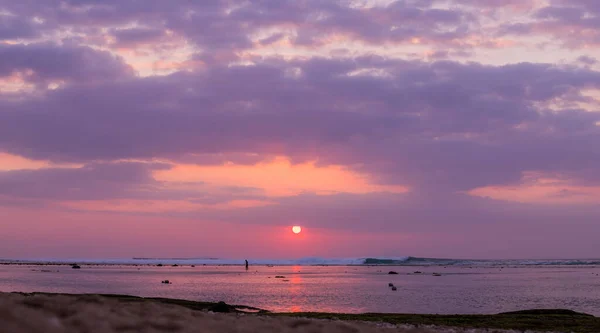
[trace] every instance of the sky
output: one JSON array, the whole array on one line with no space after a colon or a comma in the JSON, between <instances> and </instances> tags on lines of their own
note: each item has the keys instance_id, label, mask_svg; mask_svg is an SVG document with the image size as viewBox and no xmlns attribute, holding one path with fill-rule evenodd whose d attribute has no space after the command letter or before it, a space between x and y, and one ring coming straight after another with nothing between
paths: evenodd
<instances>
[{"instance_id":1,"label":"sky","mask_svg":"<svg viewBox=\"0 0 600 333\"><path fill-rule=\"evenodd\" d=\"M600 1L589 0L0 0L0 258L89 258L172 257L271 258L393 256L475 258L594 258L600 253ZM291 233L292 224L304 227L300 235Z\"/></svg>"}]
</instances>

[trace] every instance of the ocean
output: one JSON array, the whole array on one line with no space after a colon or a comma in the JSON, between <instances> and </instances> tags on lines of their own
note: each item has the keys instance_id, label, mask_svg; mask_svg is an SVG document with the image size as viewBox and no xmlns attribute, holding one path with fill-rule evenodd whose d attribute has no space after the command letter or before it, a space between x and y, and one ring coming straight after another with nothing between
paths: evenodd
<instances>
[{"instance_id":1,"label":"ocean","mask_svg":"<svg viewBox=\"0 0 600 333\"><path fill-rule=\"evenodd\" d=\"M408 256L400 257L377 257L337 258L309 257L297 259L250 259L251 263L258 265L266 265L287 266L291 265L310 266L320 265L335 266L374 265L413 266L466 266L489 267L500 267L509 266L513 267L534 266L585 266L600 265L600 259L459 259L437 258L425 258ZM244 259L227 259L210 257L188 258L142 258L114 259L84 259L80 258L62 259L50 259L46 258L22 260L12 259L0 259L0 264L52 263L57 264L75 263L86 264L105 264L138 265L174 264L183 265L239 265L244 263Z\"/></svg>"},{"instance_id":2,"label":"ocean","mask_svg":"<svg viewBox=\"0 0 600 333\"><path fill-rule=\"evenodd\" d=\"M148 258L109 260L46 260L26 261L4 260L0 266L0 292L103 293L186 299L198 301L224 301L231 304L247 305L278 312L294 312L317 311L356 313L375 312L384 313L483 314L538 308L563 308L600 316L600 260L468 260L401 257L397 258L368 258L338 259L308 258L297 260L250 260L250 268L246 271L241 260L225 260L213 258ZM80 269L71 268L70 263L80 264ZM389 283L395 284L397 290L390 289ZM169 280L172 284L163 284L162 280ZM399 273L389 275L390 270Z\"/></svg>"}]
</instances>

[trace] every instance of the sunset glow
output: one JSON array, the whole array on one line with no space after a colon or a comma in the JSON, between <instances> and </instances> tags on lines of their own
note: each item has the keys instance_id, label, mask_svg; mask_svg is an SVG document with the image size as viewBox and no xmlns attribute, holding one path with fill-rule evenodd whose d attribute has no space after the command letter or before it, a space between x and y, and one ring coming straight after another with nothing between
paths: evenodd
<instances>
[{"instance_id":1,"label":"sunset glow","mask_svg":"<svg viewBox=\"0 0 600 333\"><path fill-rule=\"evenodd\" d=\"M231 256L328 256L330 251L316 242L335 240L339 255L346 251L362 255L500 257L526 256L590 257L600 229L600 65L600 6L588 0L437 1L370 0L366 1L129 1L5 1L0 4L0 252L4 256L140 256L156 242L174 256L222 256L194 239L199 234ZM534 251L528 237L544 232ZM488 251L473 251L475 242ZM256 241L268 239L264 249Z\"/></svg>"},{"instance_id":2,"label":"sunset glow","mask_svg":"<svg viewBox=\"0 0 600 333\"><path fill-rule=\"evenodd\" d=\"M207 166L195 165L178 165L166 170L159 170L154 172L154 178L159 181L163 181L175 183L204 182L220 186L239 186L262 189L267 196L289 196L298 195L304 192L309 192L321 195L329 195L339 193L349 193L364 194L374 192L385 192L400 193L408 191L408 187L402 186L381 185L370 182L368 176L362 175L342 166L336 165L319 166L314 162L308 162L293 164L287 158L279 157L275 159L248 165L229 163L222 165Z\"/></svg>"}]
</instances>

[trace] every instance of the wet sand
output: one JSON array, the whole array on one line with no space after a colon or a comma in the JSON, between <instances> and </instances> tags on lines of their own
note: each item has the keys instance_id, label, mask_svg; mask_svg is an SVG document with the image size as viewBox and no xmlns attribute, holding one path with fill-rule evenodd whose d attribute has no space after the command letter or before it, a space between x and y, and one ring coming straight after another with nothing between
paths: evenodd
<instances>
[{"instance_id":1,"label":"wet sand","mask_svg":"<svg viewBox=\"0 0 600 333\"><path fill-rule=\"evenodd\" d=\"M3 333L47 333L96 332L100 333L125 332L232 332L240 333L267 332L355 333L359 332L376 333L408 332L413 333L440 332L514 332L502 330L465 330L454 328L432 327L418 328L380 323L370 323L354 321L326 320L286 317L240 313L217 313L200 309L194 309L184 306L139 298L128 300L123 297L107 297L96 295L28 294L7 293L0 293L0 328Z\"/></svg>"}]
</instances>

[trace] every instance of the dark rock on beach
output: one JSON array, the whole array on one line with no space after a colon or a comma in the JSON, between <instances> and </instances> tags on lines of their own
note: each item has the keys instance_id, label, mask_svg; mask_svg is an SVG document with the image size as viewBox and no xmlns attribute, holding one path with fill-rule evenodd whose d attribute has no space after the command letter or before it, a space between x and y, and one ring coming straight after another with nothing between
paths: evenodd
<instances>
[{"instance_id":1,"label":"dark rock on beach","mask_svg":"<svg viewBox=\"0 0 600 333\"><path fill-rule=\"evenodd\" d=\"M399 273L394 271L389 271L388 274L392 275L396 275Z\"/></svg>"},{"instance_id":2,"label":"dark rock on beach","mask_svg":"<svg viewBox=\"0 0 600 333\"><path fill-rule=\"evenodd\" d=\"M595 317L589 314L578 312L572 310L566 309L531 309L527 310L524 310L505 312L500 313L500 315L561 315L576 316L580 316Z\"/></svg>"},{"instance_id":3,"label":"dark rock on beach","mask_svg":"<svg viewBox=\"0 0 600 333\"><path fill-rule=\"evenodd\" d=\"M215 312L224 313L232 312L233 308L233 307L229 305L222 301L221 301L209 308L209 311Z\"/></svg>"}]
</instances>

